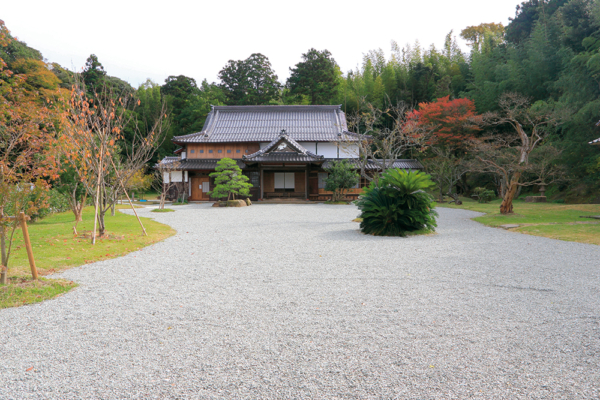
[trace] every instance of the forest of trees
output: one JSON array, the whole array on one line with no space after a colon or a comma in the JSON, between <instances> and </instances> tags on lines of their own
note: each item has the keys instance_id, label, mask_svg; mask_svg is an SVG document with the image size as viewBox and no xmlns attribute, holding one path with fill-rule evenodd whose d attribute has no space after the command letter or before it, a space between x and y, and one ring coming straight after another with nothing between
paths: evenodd
<instances>
[{"instance_id":1,"label":"forest of trees","mask_svg":"<svg viewBox=\"0 0 600 400\"><path fill-rule=\"evenodd\" d=\"M382 111L372 127L383 129L395 120L387 111L404 103L408 118L429 124L433 133L430 147L412 148L403 156L420 158L435 177L435 167L443 160L453 172L437 171L449 185L448 192L458 191L469 194L474 187L488 187L500 194L510 188L510 181L517 173L522 182L553 183L547 194L570 201L600 201L600 148L587 144L600 136L600 129L594 125L600 120L600 2L589 0L528 0L521 4L507 26L491 22L469 27L457 34L468 42L471 51L464 53L458 45L454 32L448 33L442 47L423 47L418 43L402 47L392 41L390 57L381 49L373 49L362 55L360 67L350 71L342 71L328 50L307 49L306 53L298 55L298 63L290 68L290 77L283 83L275 73L266 55L255 53L244 60L229 60L218 74L218 82L198 81L188 76L170 76L162 83L147 81L136 89L121 79L107 75L100 60L91 54L80 76L88 91L109 86L114 92L127 93L140 100L131 120L147 127L155 125L157 112L165 101L167 108L166 137L150 163L171 154L175 149L169 138L201 130L211 105L282 104L340 104L348 116L364 116L376 109ZM12 39L0 51L6 69L26 77L25 89L41 97L65 96L77 78L72 72L55 63L47 63L40 52ZM524 147L515 124L537 132L541 138L522 157L544 169L522 168L508 160L508 153L521 151ZM500 154L505 158L505 175L485 164ZM498 138L514 140L503 153ZM123 134L123 148L127 148L128 129ZM359 118L355 129L360 130L363 119ZM0 79L8 82L10 77L3 73ZM471 139L480 141L478 146L471 146Z\"/></svg>"}]
</instances>

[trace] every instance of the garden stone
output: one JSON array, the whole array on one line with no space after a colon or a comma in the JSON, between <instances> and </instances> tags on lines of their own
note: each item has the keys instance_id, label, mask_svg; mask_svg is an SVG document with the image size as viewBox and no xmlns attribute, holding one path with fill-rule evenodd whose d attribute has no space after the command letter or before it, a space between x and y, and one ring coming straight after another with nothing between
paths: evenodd
<instances>
[{"instance_id":1,"label":"garden stone","mask_svg":"<svg viewBox=\"0 0 600 400\"><path fill-rule=\"evenodd\" d=\"M247 205L245 201L243 200L228 200L227 202L227 206L230 207L246 207Z\"/></svg>"}]
</instances>

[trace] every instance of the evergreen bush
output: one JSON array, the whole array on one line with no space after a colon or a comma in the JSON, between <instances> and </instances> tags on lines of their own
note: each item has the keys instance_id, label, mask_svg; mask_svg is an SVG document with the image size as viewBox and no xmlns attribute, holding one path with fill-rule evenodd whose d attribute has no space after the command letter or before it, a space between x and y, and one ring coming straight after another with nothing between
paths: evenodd
<instances>
[{"instance_id":1,"label":"evergreen bush","mask_svg":"<svg viewBox=\"0 0 600 400\"><path fill-rule=\"evenodd\" d=\"M496 198L496 195L494 191L486 188L480 187L476 187L473 191L476 196L479 203L487 203Z\"/></svg>"},{"instance_id":2,"label":"evergreen bush","mask_svg":"<svg viewBox=\"0 0 600 400\"><path fill-rule=\"evenodd\" d=\"M356 171L345 159L341 161L331 161L331 166L326 169L328 176L325 181L325 189L332 192L332 197L331 202L334 203L340 201L348 190L358 185L360 181L360 176Z\"/></svg>"},{"instance_id":3,"label":"evergreen bush","mask_svg":"<svg viewBox=\"0 0 600 400\"><path fill-rule=\"evenodd\" d=\"M377 182L373 181L356 203L361 212L362 221L360 227L363 233L381 236L406 236L407 233L422 230L434 231L437 225L435 218L438 214L433 209L434 199L424 190L434 185L430 176L420 171L408 171L396 169L390 169L385 172Z\"/></svg>"}]
</instances>

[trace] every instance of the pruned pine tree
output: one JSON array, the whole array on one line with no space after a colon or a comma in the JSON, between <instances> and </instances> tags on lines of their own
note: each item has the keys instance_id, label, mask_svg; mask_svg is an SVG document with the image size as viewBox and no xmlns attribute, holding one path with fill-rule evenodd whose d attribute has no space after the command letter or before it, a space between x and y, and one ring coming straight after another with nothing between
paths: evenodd
<instances>
[{"instance_id":1,"label":"pruned pine tree","mask_svg":"<svg viewBox=\"0 0 600 400\"><path fill-rule=\"evenodd\" d=\"M214 172L209 175L214 178L215 186L214 190L210 191L209 195L214 198L227 198L227 200L235 199L236 196L248 196L251 195L249 191L252 186L249 182L249 178L241 173L242 172L236 161L229 158L224 158L218 162Z\"/></svg>"}]
</instances>

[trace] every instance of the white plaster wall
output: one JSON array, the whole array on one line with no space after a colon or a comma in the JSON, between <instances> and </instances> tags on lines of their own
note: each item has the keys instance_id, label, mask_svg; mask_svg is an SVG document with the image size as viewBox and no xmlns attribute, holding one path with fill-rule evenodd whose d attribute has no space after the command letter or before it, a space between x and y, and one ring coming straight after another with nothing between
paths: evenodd
<instances>
[{"instance_id":1,"label":"white plaster wall","mask_svg":"<svg viewBox=\"0 0 600 400\"><path fill-rule=\"evenodd\" d=\"M260 149L266 148L265 147L271 142L261 142L259 143Z\"/></svg>"},{"instance_id":2,"label":"white plaster wall","mask_svg":"<svg viewBox=\"0 0 600 400\"><path fill-rule=\"evenodd\" d=\"M171 181L174 182L182 182L183 180L183 175L182 171L175 171L171 172Z\"/></svg>"},{"instance_id":3,"label":"white plaster wall","mask_svg":"<svg viewBox=\"0 0 600 400\"><path fill-rule=\"evenodd\" d=\"M316 154L316 143L314 142L298 142L298 143L309 151Z\"/></svg>"},{"instance_id":4,"label":"white plaster wall","mask_svg":"<svg viewBox=\"0 0 600 400\"><path fill-rule=\"evenodd\" d=\"M359 146L356 144L341 143L340 146L340 158L358 158L359 156Z\"/></svg>"},{"instance_id":5,"label":"white plaster wall","mask_svg":"<svg viewBox=\"0 0 600 400\"><path fill-rule=\"evenodd\" d=\"M318 155L322 155L326 158L338 158L338 154L337 143L333 142L318 142L317 147L317 153Z\"/></svg>"},{"instance_id":6,"label":"white plaster wall","mask_svg":"<svg viewBox=\"0 0 600 400\"><path fill-rule=\"evenodd\" d=\"M169 173L167 172L163 172L163 183L170 183L169 180Z\"/></svg>"}]
</instances>

